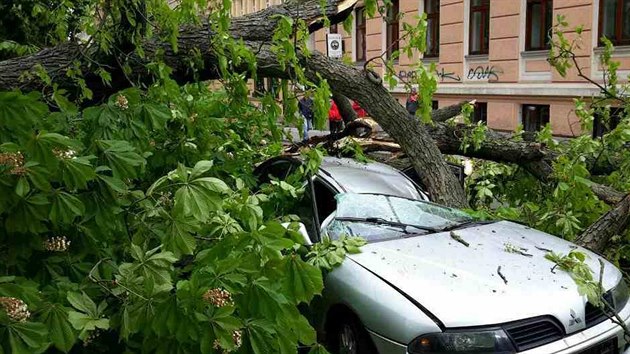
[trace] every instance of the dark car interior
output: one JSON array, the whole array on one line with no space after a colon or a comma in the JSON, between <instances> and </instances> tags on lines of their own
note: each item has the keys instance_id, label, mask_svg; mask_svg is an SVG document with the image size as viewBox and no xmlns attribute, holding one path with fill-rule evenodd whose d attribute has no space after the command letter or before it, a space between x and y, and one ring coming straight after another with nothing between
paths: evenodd
<instances>
[{"instance_id":1,"label":"dark car interior","mask_svg":"<svg viewBox=\"0 0 630 354\"><path fill-rule=\"evenodd\" d=\"M318 229L321 222L336 210L336 202L335 197L336 193L333 188L317 178L313 181L312 188L307 188L306 192L295 208L295 214L299 216L301 221L305 226L312 242L316 242L319 234ZM297 160L281 159L276 159L265 162L256 168L255 173L258 179L258 185L269 183L273 178L283 180L296 168L296 164L301 163ZM312 195L315 195L315 203L313 203ZM315 208L318 214L313 213Z\"/></svg>"}]
</instances>

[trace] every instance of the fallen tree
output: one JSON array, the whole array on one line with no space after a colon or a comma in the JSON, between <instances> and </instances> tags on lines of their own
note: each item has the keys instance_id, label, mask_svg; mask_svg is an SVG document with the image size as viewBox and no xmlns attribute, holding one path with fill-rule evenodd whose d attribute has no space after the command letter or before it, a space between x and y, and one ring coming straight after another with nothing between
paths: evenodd
<instances>
[{"instance_id":1,"label":"fallen tree","mask_svg":"<svg viewBox=\"0 0 630 354\"><path fill-rule=\"evenodd\" d=\"M448 168L441 154L456 154L495 161L517 163L542 180L551 179L553 171L551 164L555 156L538 143L513 142L489 131L480 148L461 151L461 140L473 128L463 125L450 126L445 124L423 125L417 120L409 119L406 110L394 100L373 71L348 66L317 53L306 55L298 53L300 63L306 71L307 77L314 82L325 79L346 112L350 103L343 96L356 101L375 119L400 147L423 180L432 199L445 205L464 207L467 203L463 190ZM179 83L220 78L218 63L220 55L213 46L213 32L209 22L201 26L186 26L181 28L177 41L177 50L169 43L153 38L145 39L141 45L143 52L142 58L134 51L105 55L89 43L83 44L72 42L45 49L32 55L0 62L0 89L15 89L44 91L49 88L49 81L36 79L24 80L24 74L43 69L59 87L76 87L76 78L66 75L67 69L74 67L85 73L86 87L92 91L94 100L100 100L112 93L135 84L149 85L156 77L145 69L151 58L159 57L171 70L170 76ZM291 70L285 70L270 44L280 16L287 16L295 21L304 20L311 32L321 27L324 15L334 23L342 21L356 4L356 0L328 1L325 8L320 8L319 1L312 0L301 2L289 2L248 15L232 19L229 29L231 36L242 40L256 57L258 75L271 77L292 78ZM611 203L621 200L623 194L603 185L593 184L592 189L601 199ZM440 122L457 113L460 105L435 112L433 120ZM95 67L105 67L111 70L112 81L105 82L93 74ZM203 67L191 70L189 58L192 52L201 52ZM591 239L597 230L610 229L601 227L589 231ZM247 73L247 68L233 67ZM611 218L619 223L624 218ZM390 151L396 147L388 142Z\"/></svg>"},{"instance_id":2,"label":"fallen tree","mask_svg":"<svg viewBox=\"0 0 630 354\"><path fill-rule=\"evenodd\" d=\"M462 207L466 205L464 191L450 172L439 151L420 122L406 119L407 112L380 83L369 76L367 72L328 58L318 53L308 56L301 56L300 60L310 80L326 79L334 92L356 101L388 131L400 141L411 158L416 169L424 171L424 182L433 200L451 206ZM41 68L63 87L76 84L71 79L63 77L63 69L70 67L77 61L81 64L82 71L87 73L95 62L115 69L111 76L120 78L106 86L98 77L87 77L87 87L100 96L105 96L129 86L131 82L149 83L155 78L146 70L147 60L128 53L124 63L128 65L127 73L122 73L122 69L113 58L93 56L94 49L73 42L59 47L45 49L33 55L0 62L0 89L8 90L18 88L25 90L41 90L46 87L46 83L38 80L21 81L21 76L37 67ZM298 3L290 2L233 20L229 30L232 35L243 40L256 56L259 74L272 77L289 77L289 73L284 69L268 43L272 36L277 22L276 15L290 16L295 20L299 19L312 24L320 20L323 13L318 0L312 0ZM212 32L208 26L181 28L178 40L178 51L173 50L172 44L148 39L141 44L146 58L152 58L160 54L162 61L172 69L171 77L181 83L197 80L218 79L217 56L212 45ZM355 4L356 0L328 1L324 13L335 21L342 21ZM189 65L190 52L201 51L204 64L203 70L193 72Z\"/></svg>"}]
</instances>

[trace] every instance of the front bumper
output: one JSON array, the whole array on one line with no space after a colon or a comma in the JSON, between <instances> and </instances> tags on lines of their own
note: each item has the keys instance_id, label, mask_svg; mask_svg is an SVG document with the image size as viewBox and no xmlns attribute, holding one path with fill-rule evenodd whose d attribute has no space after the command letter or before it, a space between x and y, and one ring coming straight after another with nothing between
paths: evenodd
<instances>
[{"instance_id":1,"label":"front bumper","mask_svg":"<svg viewBox=\"0 0 630 354\"><path fill-rule=\"evenodd\" d=\"M606 320L590 328L589 328L573 334L566 337L561 340L544 345L527 351L519 352L519 354L548 354L552 353L561 354L577 354L596 345L612 338L617 337L618 349L618 353L625 354L630 354L630 343L625 339L623 329L618 325L609 320ZM399 343L373 332L367 329L377 349L379 354L407 354L407 345ZM619 313L620 318L622 318L626 326L630 327L630 301Z\"/></svg>"},{"instance_id":2,"label":"front bumper","mask_svg":"<svg viewBox=\"0 0 630 354\"><path fill-rule=\"evenodd\" d=\"M534 354L553 353L564 354L579 353L596 345L611 339L617 336L618 349L618 353L630 354L629 345L625 338L623 329L618 325L609 320L606 320L592 327L570 335L558 341L550 343L546 345L522 352L520 353ZM630 302L628 302L624 308L619 312L619 316L627 326L630 326Z\"/></svg>"}]
</instances>

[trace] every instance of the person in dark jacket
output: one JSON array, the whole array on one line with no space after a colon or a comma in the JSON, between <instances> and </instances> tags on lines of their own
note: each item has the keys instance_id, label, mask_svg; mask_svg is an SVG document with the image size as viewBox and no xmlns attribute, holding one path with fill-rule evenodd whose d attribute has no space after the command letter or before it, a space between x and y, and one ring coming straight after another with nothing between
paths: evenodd
<instances>
[{"instance_id":1,"label":"person in dark jacket","mask_svg":"<svg viewBox=\"0 0 630 354\"><path fill-rule=\"evenodd\" d=\"M418 109L419 104L418 100L418 96L416 88L411 88L411 93L406 102L406 108L410 115L415 116Z\"/></svg>"},{"instance_id":2,"label":"person in dark jacket","mask_svg":"<svg viewBox=\"0 0 630 354\"><path fill-rule=\"evenodd\" d=\"M303 132L303 139L304 141L308 140L308 131L312 129L314 115L313 108L313 101L310 96L310 95L307 91L303 97L299 100L298 105L299 110L304 119Z\"/></svg>"}]
</instances>

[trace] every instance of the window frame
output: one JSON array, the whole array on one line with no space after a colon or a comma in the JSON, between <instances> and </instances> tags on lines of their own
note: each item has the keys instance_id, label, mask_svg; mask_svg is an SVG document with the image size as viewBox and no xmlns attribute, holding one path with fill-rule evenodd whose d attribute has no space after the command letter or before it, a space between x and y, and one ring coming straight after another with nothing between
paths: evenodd
<instances>
[{"instance_id":1,"label":"window frame","mask_svg":"<svg viewBox=\"0 0 630 354\"><path fill-rule=\"evenodd\" d=\"M595 113L593 117L594 118L593 122L592 137L593 139L600 138L604 135L615 129L621 121L624 114L624 107L611 107L610 109L608 126L602 125L602 115Z\"/></svg>"},{"instance_id":2,"label":"window frame","mask_svg":"<svg viewBox=\"0 0 630 354\"><path fill-rule=\"evenodd\" d=\"M469 20L469 39L468 50L470 55L485 55L489 54L489 46L490 40L489 36L490 16L490 0L482 0L482 5L473 5L472 0L470 1ZM482 21L483 25L479 32L478 37L480 45L480 50L476 51L472 51L472 45L474 36L473 25L473 14L477 12L482 13ZM483 40L485 27L486 23L488 28L488 41L486 42Z\"/></svg>"},{"instance_id":3,"label":"window frame","mask_svg":"<svg viewBox=\"0 0 630 354\"><path fill-rule=\"evenodd\" d=\"M429 32L428 28L431 27L433 28L431 39L427 35L427 41L426 46L427 50L424 54L424 58L434 58L439 57L439 52L440 44L439 40L440 20L440 0L424 0L424 11L427 17L426 19L427 23L427 34ZM433 1L436 5L432 7L437 11L430 13L426 10L431 7L427 4ZM429 51L429 47L430 39L435 45L434 51Z\"/></svg>"},{"instance_id":4,"label":"window frame","mask_svg":"<svg viewBox=\"0 0 630 354\"><path fill-rule=\"evenodd\" d=\"M488 109L487 102L475 102L475 105L473 113L473 123L477 124L480 121L484 122L487 126L487 115Z\"/></svg>"},{"instance_id":5,"label":"window frame","mask_svg":"<svg viewBox=\"0 0 630 354\"><path fill-rule=\"evenodd\" d=\"M553 23L547 23L547 11L552 11L551 22L553 22L553 0L527 0L526 7L526 36L525 51L529 51L546 50L550 49L550 42L548 37L548 33ZM540 36L538 39L540 40L541 46L537 47L532 46L532 9L534 4L541 4L541 27L545 30L540 32Z\"/></svg>"},{"instance_id":6,"label":"window frame","mask_svg":"<svg viewBox=\"0 0 630 354\"><path fill-rule=\"evenodd\" d=\"M521 113L522 117L521 121L523 126L523 130L527 132L539 132L546 124L550 123L550 104L529 104L525 103L521 105ZM538 114L537 129L533 130L526 129L529 125L525 123L527 107L534 107L539 110ZM546 122L543 122L543 112L542 108L546 109Z\"/></svg>"},{"instance_id":7,"label":"window frame","mask_svg":"<svg viewBox=\"0 0 630 354\"><path fill-rule=\"evenodd\" d=\"M365 62L367 59L367 35L366 28L367 20L365 11L365 7L360 7L355 10L357 22L355 28L355 44L356 42L355 54L356 62ZM359 14L361 11L361 15L362 23L359 23ZM359 48L359 43L362 42L364 48ZM360 36L363 41L358 41Z\"/></svg>"},{"instance_id":8,"label":"window frame","mask_svg":"<svg viewBox=\"0 0 630 354\"><path fill-rule=\"evenodd\" d=\"M613 39L606 37L611 41L613 45L618 46L630 46L630 37L626 38L622 38L623 34L623 8L624 2L629 0L616 0L615 20L614 24L615 32L615 38ZM604 36L603 31L603 27L604 5L605 0L599 0L598 30L598 46L604 46L600 39Z\"/></svg>"},{"instance_id":9,"label":"window frame","mask_svg":"<svg viewBox=\"0 0 630 354\"><path fill-rule=\"evenodd\" d=\"M387 10L387 16L385 36L386 36L386 58L389 59L395 51L399 51L400 25L399 27L400 1L398 0L391 0L391 6Z\"/></svg>"}]
</instances>

